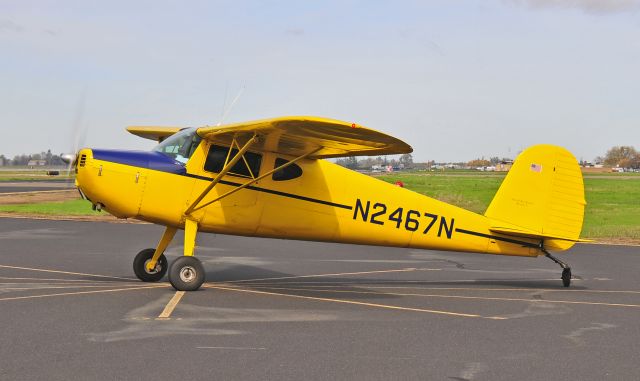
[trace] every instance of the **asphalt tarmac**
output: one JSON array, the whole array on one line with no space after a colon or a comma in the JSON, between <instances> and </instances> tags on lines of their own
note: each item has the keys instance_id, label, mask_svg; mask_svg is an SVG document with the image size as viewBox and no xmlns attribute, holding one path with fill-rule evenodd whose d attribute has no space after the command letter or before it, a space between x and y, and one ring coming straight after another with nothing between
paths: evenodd
<instances>
[{"instance_id":1,"label":"asphalt tarmac","mask_svg":"<svg viewBox=\"0 0 640 381\"><path fill-rule=\"evenodd\" d=\"M571 264L575 278L570 289L561 286L559 267L547 258L518 258L444 252L207 235L198 236L197 256L204 262L208 282L200 292L177 293L164 281L154 284L137 282L130 265L137 251L154 246L163 230L153 225L10 219L0 219L0 379L54 380L85 379L109 380L226 379L258 380L321 379L387 380L392 379L440 380L635 380L640 378L640 304L640 247L580 245L559 257ZM166 251L170 262L181 253L179 239Z\"/></svg>"},{"instance_id":2,"label":"asphalt tarmac","mask_svg":"<svg viewBox=\"0 0 640 381\"><path fill-rule=\"evenodd\" d=\"M44 191L58 190L71 189L75 187L73 181L63 180L49 180L47 181L22 181L0 182L0 194L9 193Z\"/></svg>"}]
</instances>

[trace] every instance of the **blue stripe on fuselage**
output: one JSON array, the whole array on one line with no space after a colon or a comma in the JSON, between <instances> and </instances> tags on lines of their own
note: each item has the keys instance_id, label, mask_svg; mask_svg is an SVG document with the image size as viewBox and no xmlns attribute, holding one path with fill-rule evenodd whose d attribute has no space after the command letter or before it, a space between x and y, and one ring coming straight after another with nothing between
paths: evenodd
<instances>
[{"instance_id":1,"label":"blue stripe on fuselage","mask_svg":"<svg viewBox=\"0 0 640 381\"><path fill-rule=\"evenodd\" d=\"M93 158L97 160L107 161L127 165L177 174L186 174L186 168L181 164L166 156L161 153L153 151L131 151L113 150L93 149Z\"/></svg>"}]
</instances>

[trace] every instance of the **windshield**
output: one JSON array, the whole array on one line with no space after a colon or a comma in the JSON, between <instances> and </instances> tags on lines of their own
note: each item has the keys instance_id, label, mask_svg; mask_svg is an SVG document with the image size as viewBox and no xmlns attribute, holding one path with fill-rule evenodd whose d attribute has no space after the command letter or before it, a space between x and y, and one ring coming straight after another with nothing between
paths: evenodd
<instances>
[{"instance_id":1,"label":"windshield","mask_svg":"<svg viewBox=\"0 0 640 381\"><path fill-rule=\"evenodd\" d=\"M186 163L197 147L201 140L200 136L196 134L196 128L187 128L167 138L153 149L153 151L159 152L167 156L184 165Z\"/></svg>"}]
</instances>

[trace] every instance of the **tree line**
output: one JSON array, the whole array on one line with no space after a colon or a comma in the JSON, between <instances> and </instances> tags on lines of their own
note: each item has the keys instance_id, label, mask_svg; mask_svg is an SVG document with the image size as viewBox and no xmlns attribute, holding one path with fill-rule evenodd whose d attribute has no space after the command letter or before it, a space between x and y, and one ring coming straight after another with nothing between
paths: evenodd
<instances>
[{"instance_id":1,"label":"tree line","mask_svg":"<svg viewBox=\"0 0 640 381\"><path fill-rule=\"evenodd\" d=\"M375 157L361 157L359 158L354 156L336 159L336 163L345 167L352 169L371 169L375 166L379 166L384 167L389 165L395 168L411 169L418 167L423 168L435 165L435 161L430 161L426 163L414 163L413 159L411 154L404 154L397 158L384 156ZM640 153L633 146L615 146L607 151L605 155L596 157L593 164L602 164L609 167L614 167L640 169ZM488 159L480 158L466 162L454 163L471 168L494 166L502 162L511 162L512 160L508 158L500 158L496 156ZM585 166L592 163L581 160L580 165Z\"/></svg>"},{"instance_id":2,"label":"tree line","mask_svg":"<svg viewBox=\"0 0 640 381\"><path fill-rule=\"evenodd\" d=\"M594 159L594 163L590 163L580 159L580 166L588 166L589 164L601 164L608 167L631 168L636 169L640 168L640 153L633 146L614 146L606 152L605 156L599 156ZM509 159L504 158L492 157L491 159L487 160L483 158L471 160L466 165L473 168L495 165L502 161L509 161Z\"/></svg>"},{"instance_id":3,"label":"tree line","mask_svg":"<svg viewBox=\"0 0 640 381\"><path fill-rule=\"evenodd\" d=\"M595 162L600 162L607 166L625 168L640 169L640 153L633 146L616 146L607 151L605 157L597 157Z\"/></svg>"},{"instance_id":4,"label":"tree line","mask_svg":"<svg viewBox=\"0 0 640 381\"><path fill-rule=\"evenodd\" d=\"M401 167L407 169L413 168L414 164L412 154L404 154L397 158L385 156L371 157L363 157L359 158L355 156L351 156L337 159L336 162L337 164L347 168L356 170L359 169L370 169L375 166L385 167L390 166L397 168Z\"/></svg>"}]
</instances>

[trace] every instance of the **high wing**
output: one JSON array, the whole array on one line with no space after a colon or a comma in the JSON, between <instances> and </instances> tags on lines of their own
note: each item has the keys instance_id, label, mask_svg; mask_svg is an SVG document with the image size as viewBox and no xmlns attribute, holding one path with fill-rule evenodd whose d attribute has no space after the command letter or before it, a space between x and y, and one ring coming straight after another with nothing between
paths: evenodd
<instances>
[{"instance_id":1,"label":"high wing","mask_svg":"<svg viewBox=\"0 0 640 381\"><path fill-rule=\"evenodd\" d=\"M351 123L324 118L305 116L290 116L211 127L202 127L197 130L198 135L204 139L229 145L235 138L244 137L249 138L257 133L258 141L252 145L252 149L296 156L300 156L315 150L309 157L313 159L351 156L364 156L412 153L412 148L403 141L383 133Z\"/></svg>"},{"instance_id":2,"label":"high wing","mask_svg":"<svg viewBox=\"0 0 640 381\"><path fill-rule=\"evenodd\" d=\"M183 128L177 127L169 127L147 126L132 126L125 129L132 134L148 139L153 140L160 142L167 137L179 132Z\"/></svg>"}]
</instances>

